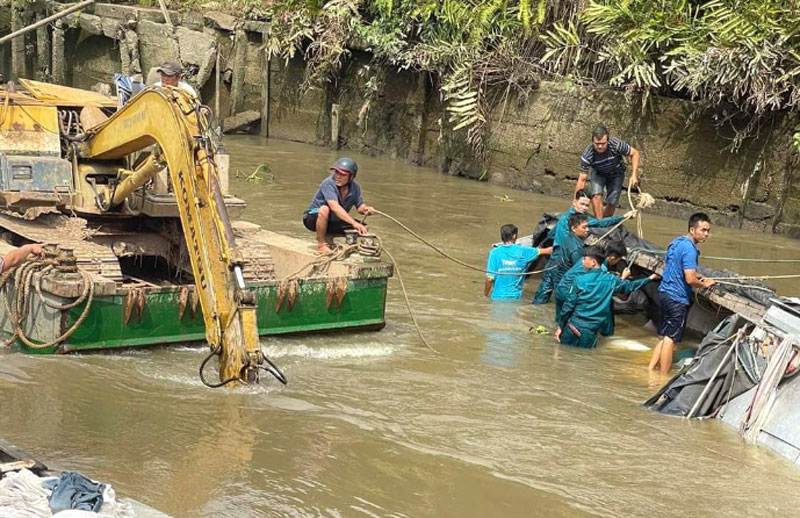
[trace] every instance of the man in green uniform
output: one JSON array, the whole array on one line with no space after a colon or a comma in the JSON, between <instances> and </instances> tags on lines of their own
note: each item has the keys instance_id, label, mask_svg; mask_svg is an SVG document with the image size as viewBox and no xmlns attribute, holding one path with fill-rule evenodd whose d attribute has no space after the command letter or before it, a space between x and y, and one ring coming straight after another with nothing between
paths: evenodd
<instances>
[{"instance_id":1,"label":"man in green uniform","mask_svg":"<svg viewBox=\"0 0 800 518\"><path fill-rule=\"evenodd\" d=\"M569 231L568 222L569 216L575 213L588 214L591 202L587 193L583 190L579 190L575 192L571 208L561 214L556 224L548 234L549 238L553 239L553 247L559 247ZM626 212L623 216L614 216L606 218L597 219L589 215L588 222L590 228L608 228L622 221L624 219L636 216L636 210Z\"/></svg>"},{"instance_id":2,"label":"man in green uniform","mask_svg":"<svg viewBox=\"0 0 800 518\"><path fill-rule=\"evenodd\" d=\"M586 247L583 253L583 265L587 272L576 276L559 315L556 337L562 344L588 348L596 347L598 331L608 337L614 333L611 305L612 296L616 293L630 293L659 278L656 273L646 278L632 281L624 280L601 269L605 257L602 248L596 246Z\"/></svg>"},{"instance_id":3,"label":"man in green uniform","mask_svg":"<svg viewBox=\"0 0 800 518\"><path fill-rule=\"evenodd\" d=\"M574 213L569 216L567 222L569 231L559 246L555 247L553 252L545 267L541 282L533 299L533 304L544 304L548 302L555 288L559 283L564 275L576 264L581 262L584 240L589 234L588 214Z\"/></svg>"}]
</instances>

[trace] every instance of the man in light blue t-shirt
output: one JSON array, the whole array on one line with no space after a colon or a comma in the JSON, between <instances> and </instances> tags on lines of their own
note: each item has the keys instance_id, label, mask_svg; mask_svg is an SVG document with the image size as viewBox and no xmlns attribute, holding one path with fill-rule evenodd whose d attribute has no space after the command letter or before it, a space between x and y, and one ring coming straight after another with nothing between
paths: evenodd
<instances>
[{"instance_id":1,"label":"man in light blue t-shirt","mask_svg":"<svg viewBox=\"0 0 800 518\"><path fill-rule=\"evenodd\" d=\"M552 253L552 247L544 248L534 248L516 244L518 229L514 224L506 224L501 227L500 232L503 244L496 247L490 251L487 266L487 278L485 283L484 296L490 296L492 300L512 300L521 298L524 275L531 263L540 255L548 255Z\"/></svg>"}]
</instances>

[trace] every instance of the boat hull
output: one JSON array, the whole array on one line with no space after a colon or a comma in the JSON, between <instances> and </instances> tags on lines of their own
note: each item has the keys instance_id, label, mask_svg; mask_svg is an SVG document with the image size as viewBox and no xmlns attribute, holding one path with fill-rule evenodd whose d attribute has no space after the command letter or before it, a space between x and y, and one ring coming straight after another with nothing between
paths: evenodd
<instances>
[{"instance_id":1,"label":"boat hull","mask_svg":"<svg viewBox=\"0 0 800 518\"><path fill-rule=\"evenodd\" d=\"M40 354L159 345L182 342L205 341L205 329L201 310L198 305L193 310L191 301L182 303L182 288L139 287L134 289L137 297L130 297L129 290L121 289L113 294L95 296L86 318L70 337L58 346L43 348L32 348L20 342L20 347L27 352ZM331 294L332 283L330 279L303 279L296 281L296 294L290 302L285 283L272 282L251 288L258 296L258 328L261 336L334 330L381 329L385 324L384 317L388 277L360 279L347 279L339 289L340 301L336 293ZM31 305L26 333L35 343L47 343L65 332L79 319L86 304L64 311L52 310L34 297ZM7 337L11 334L11 327L5 314L5 308L0 305L0 324ZM69 300L46 294L52 301L62 303ZM140 295L144 303L137 303Z\"/></svg>"}]
</instances>

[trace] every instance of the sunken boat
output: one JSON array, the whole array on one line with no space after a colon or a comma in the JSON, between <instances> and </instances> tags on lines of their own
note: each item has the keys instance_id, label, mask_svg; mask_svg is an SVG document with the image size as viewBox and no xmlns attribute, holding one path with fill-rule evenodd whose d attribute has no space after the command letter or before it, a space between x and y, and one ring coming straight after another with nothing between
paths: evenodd
<instances>
[{"instance_id":1,"label":"sunken boat","mask_svg":"<svg viewBox=\"0 0 800 518\"><path fill-rule=\"evenodd\" d=\"M702 338L693 357L683 361L677 373L646 402L645 406L665 414L689 418L717 418L737 429L745 441L767 447L793 463L800 465L800 380L800 368L800 298L778 296L774 288L762 282L751 280L740 280L736 272L701 267L698 272L703 276L726 280L712 289L694 290L694 299L687 318L687 329ZM608 242L617 241L625 244L634 277L663 272L665 251L656 245L637 236L621 226L607 236ZM657 283L652 283L635 293L626 301L615 301L615 312L621 314L644 313L657 325L659 317L657 298ZM531 235L520 239L519 243L533 246L547 246L549 231L558 220L558 214L545 214ZM591 241L600 238L606 229L592 229ZM544 266L541 262L531 267L536 270Z\"/></svg>"}]
</instances>

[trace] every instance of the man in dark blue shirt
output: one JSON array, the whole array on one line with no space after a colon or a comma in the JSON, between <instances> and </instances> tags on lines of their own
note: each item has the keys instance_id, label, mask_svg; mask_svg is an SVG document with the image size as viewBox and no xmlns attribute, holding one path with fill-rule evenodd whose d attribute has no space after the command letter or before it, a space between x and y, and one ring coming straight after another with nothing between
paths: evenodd
<instances>
[{"instance_id":1,"label":"man in dark blue shirt","mask_svg":"<svg viewBox=\"0 0 800 518\"><path fill-rule=\"evenodd\" d=\"M327 241L329 236L343 234L345 230L353 228L362 234L367 233L367 226L359 223L349 215L349 211L355 206L359 214L366 215L372 213L373 208L365 204L361 191L360 185L354 181L358 168L356 162L349 158L340 158L331 168L334 172L321 183L308 208L303 215L303 224L309 230L316 232L317 244L319 253L327 253L331 251Z\"/></svg>"},{"instance_id":2,"label":"man in dark blue shirt","mask_svg":"<svg viewBox=\"0 0 800 518\"><path fill-rule=\"evenodd\" d=\"M697 274L699 251L696 245L704 242L709 238L711 223L708 214L699 212L692 215L688 222L688 233L673 240L667 250L662 280L659 286L659 305L661 312L661 321L658 329L659 341L654 349L648 370L653 371L659 366L662 373L667 373L672 365L674 344L682 340L693 287L699 289L708 288L714 284L713 279L701 279Z\"/></svg>"},{"instance_id":3,"label":"man in dark blue shirt","mask_svg":"<svg viewBox=\"0 0 800 518\"><path fill-rule=\"evenodd\" d=\"M632 187L638 186L638 174L640 155L638 151L623 140L610 137L608 129L604 126L597 126L592 135L592 143L586 147L580 158L580 172L575 191L585 189L586 180L590 179L593 210L596 218L610 217L614 214L623 187L625 174L625 164L624 157L630 157L632 169L630 183ZM602 196L606 190L605 204Z\"/></svg>"}]
</instances>

